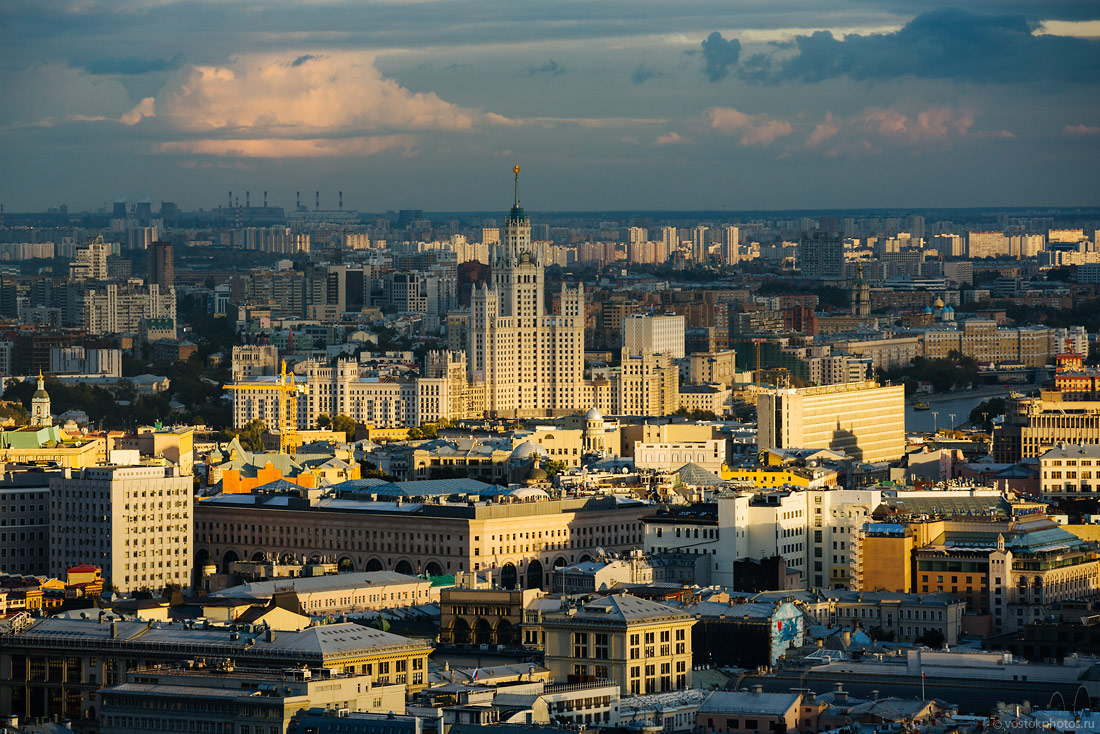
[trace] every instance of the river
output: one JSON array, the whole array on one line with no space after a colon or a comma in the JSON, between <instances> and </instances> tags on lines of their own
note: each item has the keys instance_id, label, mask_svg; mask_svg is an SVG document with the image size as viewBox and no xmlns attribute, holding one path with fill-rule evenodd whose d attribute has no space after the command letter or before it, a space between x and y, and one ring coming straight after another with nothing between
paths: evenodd
<instances>
[{"instance_id":1,"label":"river","mask_svg":"<svg viewBox=\"0 0 1100 734\"><path fill-rule=\"evenodd\" d=\"M908 400L905 407L905 417L906 431L910 433L919 432L931 432L937 428L952 428L951 414L954 414L954 426L958 427L967 422L971 411L985 400L995 397L1006 397L1012 392L1025 390L1033 386L1017 386L1012 388L998 386L981 388L971 391L922 396L918 399L930 403L930 410L916 410Z\"/></svg>"}]
</instances>

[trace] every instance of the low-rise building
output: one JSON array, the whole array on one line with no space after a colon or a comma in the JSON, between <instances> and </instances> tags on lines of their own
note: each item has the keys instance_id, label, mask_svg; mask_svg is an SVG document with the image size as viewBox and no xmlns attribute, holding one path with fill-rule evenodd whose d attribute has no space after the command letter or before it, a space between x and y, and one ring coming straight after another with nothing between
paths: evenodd
<instances>
[{"instance_id":1,"label":"low-rise building","mask_svg":"<svg viewBox=\"0 0 1100 734\"><path fill-rule=\"evenodd\" d=\"M128 671L125 682L100 690L98 718L101 734L126 734L137 731L164 731L253 732L257 734L286 731L293 716L299 711L319 707L361 712L402 714L405 708L405 686L396 684L382 685L373 682L372 676L355 673L335 675L326 670L295 669L278 672L261 669L236 668L231 662L212 667L160 667Z\"/></svg>"},{"instance_id":2,"label":"low-rise building","mask_svg":"<svg viewBox=\"0 0 1100 734\"><path fill-rule=\"evenodd\" d=\"M1060 500L1085 499L1097 496L1100 491L1100 444L1059 444L1040 455L1040 498L1051 500Z\"/></svg>"},{"instance_id":3,"label":"low-rise building","mask_svg":"<svg viewBox=\"0 0 1100 734\"><path fill-rule=\"evenodd\" d=\"M328 668L339 674L368 676L374 686L403 685L412 693L426 687L427 657L432 647L425 642L350 623L314 626L297 632L288 632L207 625L137 621L104 621L104 615L89 614L87 619L53 617L29 621L27 625L0 627L0 669L6 672L0 680L0 712L30 718L61 716L75 720L95 719L98 689L123 684L129 671L151 665L178 665L181 659L231 659L237 666L278 671L290 668Z\"/></svg>"},{"instance_id":4,"label":"low-rise building","mask_svg":"<svg viewBox=\"0 0 1100 734\"><path fill-rule=\"evenodd\" d=\"M789 732L813 730L813 727L800 726L800 707L802 700L802 693L767 693L759 686L755 686L749 691L712 691L699 706L695 721L695 731L703 733L720 732L727 734L757 734L762 731Z\"/></svg>"},{"instance_id":5,"label":"low-rise building","mask_svg":"<svg viewBox=\"0 0 1100 734\"><path fill-rule=\"evenodd\" d=\"M295 591L303 613L319 616L356 613L368 610L381 610L433 603L432 584L431 580L388 571L371 571L253 582L221 590L211 595L214 599L240 600L252 603L267 603L280 591Z\"/></svg>"},{"instance_id":6,"label":"low-rise building","mask_svg":"<svg viewBox=\"0 0 1100 734\"><path fill-rule=\"evenodd\" d=\"M577 606L568 605L560 609L548 611L537 609L526 614L525 625L536 629L543 644L545 663L557 681L583 682L592 679L610 679L618 682L624 696L687 688L691 685L692 659L691 629L695 621L692 616L664 605L624 594L615 594L589 601Z\"/></svg>"}]
</instances>

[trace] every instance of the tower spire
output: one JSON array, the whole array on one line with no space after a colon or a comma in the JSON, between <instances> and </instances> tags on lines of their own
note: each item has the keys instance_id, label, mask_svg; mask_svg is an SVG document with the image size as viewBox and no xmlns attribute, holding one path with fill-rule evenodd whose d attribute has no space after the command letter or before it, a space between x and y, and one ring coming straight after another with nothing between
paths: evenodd
<instances>
[{"instance_id":1,"label":"tower spire","mask_svg":"<svg viewBox=\"0 0 1100 734\"><path fill-rule=\"evenodd\" d=\"M513 171L515 179L515 188L514 207L518 208L519 204L518 193L518 179L520 171L520 165L516 164L513 167Z\"/></svg>"}]
</instances>

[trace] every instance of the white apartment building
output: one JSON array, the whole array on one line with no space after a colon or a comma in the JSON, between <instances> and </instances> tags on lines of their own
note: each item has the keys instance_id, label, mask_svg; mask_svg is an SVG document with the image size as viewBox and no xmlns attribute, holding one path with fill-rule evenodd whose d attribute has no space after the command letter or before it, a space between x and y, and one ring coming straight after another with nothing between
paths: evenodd
<instances>
[{"instance_id":1,"label":"white apartment building","mask_svg":"<svg viewBox=\"0 0 1100 734\"><path fill-rule=\"evenodd\" d=\"M812 387L783 389L761 392L758 396L758 449L763 450L774 448L814 448L841 451L859 461L872 463L896 460L903 455L905 443L904 404L904 386L880 386L874 380Z\"/></svg>"},{"instance_id":2,"label":"white apartment building","mask_svg":"<svg viewBox=\"0 0 1100 734\"><path fill-rule=\"evenodd\" d=\"M107 258L112 253L112 245L103 241L102 237L97 237L96 239L76 249L75 256L69 267L69 277L75 281L90 280L104 280L108 279Z\"/></svg>"},{"instance_id":3,"label":"white apartment building","mask_svg":"<svg viewBox=\"0 0 1100 734\"><path fill-rule=\"evenodd\" d=\"M508 417L566 415L586 408L583 395L584 307L583 286L570 287L562 284L560 314L550 314L545 305L544 261L541 248L532 245L530 221L519 204L518 196L505 222L501 244L493 249L491 261L491 283L473 291L468 337L469 378L471 382L485 381L485 409L491 416Z\"/></svg>"},{"instance_id":4,"label":"white apartment building","mask_svg":"<svg viewBox=\"0 0 1100 734\"><path fill-rule=\"evenodd\" d=\"M781 556L786 560L787 568L801 572L803 586L809 588L855 588L862 560L859 556L859 531L881 501L880 490L843 490L830 488L751 493L718 498L718 535L722 539L711 577L717 584L733 588L733 561Z\"/></svg>"},{"instance_id":5,"label":"white apartment building","mask_svg":"<svg viewBox=\"0 0 1100 734\"><path fill-rule=\"evenodd\" d=\"M632 356L669 353L674 359L685 358L685 317L681 315L664 314L659 315L635 314L624 317L622 346Z\"/></svg>"},{"instance_id":6,"label":"white apartment building","mask_svg":"<svg viewBox=\"0 0 1100 734\"><path fill-rule=\"evenodd\" d=\"M146 285L139 279L133 279L124 284L112 283L85 290L83 296L83 326L91 335L137 332L141 319L170 318L174 324L176 320L176 292L174 287L164 288L156 284Z\"/></svg>"},{"instance_id":7,"label":"white apartment building","mask_svg":"<svg viewBox=\"0 0 1100 734\"><path fill-rule=\"evenodd\" d=\"M121 377L121 350L104 348L86 348L81 346L51 348L50 355L50 372L57 374L62 373L68 373L86 375L103 375L115 377Z\"/></svg>"},{"instance_id":8,"label":"white apartment building","mask_svg":"<svg viewBox=\"0 0 1100 734\"><path fill-rule=\"evenodd\" d=\"M168 586L189 587L191 583L193 524L192 500L193 477L179 474L177 467L107 465L76 470L68 469L50 482L50 575L63 578L68 567L83 563L101 566L105 583L125 594L143 589L160 590Z\"/></svg>"}]
</instances>

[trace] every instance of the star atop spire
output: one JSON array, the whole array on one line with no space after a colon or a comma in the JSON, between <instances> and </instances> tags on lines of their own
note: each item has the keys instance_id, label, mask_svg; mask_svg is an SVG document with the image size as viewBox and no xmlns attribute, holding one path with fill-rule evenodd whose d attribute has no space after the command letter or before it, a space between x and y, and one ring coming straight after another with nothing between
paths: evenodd
<instances>
[{"instance_id":1,"label":"star atop spire","mask_svg":"<svg viewBox=\"0 0 1100 734\"><path fill-rule=\"evenodd\" d=\"M520 167L517 163L512 169L514 174L515 186L514 204L508 216L508 221L518 223L526 220L526 216L519 204L518 189L518 180Z\"/></svg>"}]
</instances>

